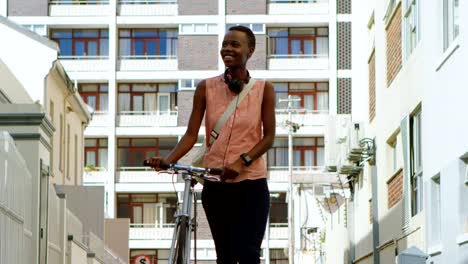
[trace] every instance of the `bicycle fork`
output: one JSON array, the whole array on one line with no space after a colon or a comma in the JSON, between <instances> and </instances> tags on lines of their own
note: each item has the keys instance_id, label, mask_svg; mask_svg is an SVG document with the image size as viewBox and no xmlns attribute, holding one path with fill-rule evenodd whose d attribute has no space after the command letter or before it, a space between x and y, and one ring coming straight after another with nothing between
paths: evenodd
<instances>
[{"instance_id":1,"label":"bicycle fork","mask_svg":"<svg viewBox=\"0 0 468 264\"><path fill-rule=\"evenodd\" d=\"M169 263L185 264L190 264L191 233L192 229L192 219L190 218L191 212L192 197L191 184L191 175L183 175L183 177L185 184L183 195L183 204L182 208L176 215L175 226L171 244ZM181 257L177 256L175 260L176 250L181 246L179 241L178 236L181 232L185 232L185 245L183 245L184 250L184 254L183 261L179 263Z\"/></svg>"}]
</instances>

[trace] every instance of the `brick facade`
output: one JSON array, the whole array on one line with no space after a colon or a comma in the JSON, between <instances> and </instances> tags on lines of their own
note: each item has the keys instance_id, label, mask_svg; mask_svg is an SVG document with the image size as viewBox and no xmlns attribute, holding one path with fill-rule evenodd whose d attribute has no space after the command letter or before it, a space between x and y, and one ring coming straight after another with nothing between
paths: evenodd
<instances>
[{"instance_id":1,"label":"brick facade","mask_svg":"<svg viewBox=\"0 0 468 264\"><path fill-rule=\"evenodd\" d=\"M266 60L267 54L267 40L266 35L255 35L256 39L256 46L255 51L253 55L249 60L247 66L248 69L255 70L266 70L267 66L267 58Z\"/></svg>"},{"instance_id":2,"label":"brick facade","mask_svg":"<svg viewBox=\"0 0 468 264\"><path fill-rule=\"evenodd\" d=\"M178 126L182 126L183 127L188 125L188 123L190 116L192 110L193 102L194 91L179 91L178 94L178 122Z\"/></svg>"},{"instance_id":3,"label":"brick facade","mask_svg":"<svg viewBox=\"0 0 468 264\"><path fill-rule=\"evenodd\" d=\"M402 200L403 190L403 172L401 169L400 172L387 183L388 206L389 210L391 208L401 200Z\"/></svg>"},{"instance_id":4,"label":"brick facade","mask_svg":"<svg viewBox=\"0 0 468 264\"><path fill-rule=\"evenodd\" d=\"M258 14L266 14L267 12L267 1L263 0L226 0L226 13L229 15L233 15Z\"/></svg>"},{"instance_id":5,"label":"brick facade","mask_svg":"<svg viewBox=\"0 0 468 264\"><path fill-rule=\"evenodd\" d=\"M393 16L388 24L386 31L387 47L386 53L387 59L387 87L389 87L397 75L400 70L402 66L402 35L401 26L402 20L401 5L398 5Z\"/></svg>"},{"instance_id":6,"label":"brick facade","mask_svg":"<svg viewBox=\"0 0 468 264\"><path fill-rule=\"evenodd\" d=\"M219 49L218 46L218 37L215 35L211 36L186 36L182 35L178 37L178 64L179 70L217 70L218 68Z\"/></svg>"},{"instance_id":7,"label":"brick facade","mask_svg":"<svg viewBox=\"0 0 468 264\"><path fill-rule=\"evenodd\" d=\"M216 0L178 0L178 9L179 15L217 15L218 13L218 1Z\"/></svg>"},{"instance_id":8,"label":"brick facade","mask_svg":"<svg viewBox=\"0 0 468 264\"><path fill-rule=\"evenodd\" d=\"M373 120L375 116L376 112L376 92L375 71L375 53L374 51L369 60L369 122L370 124Z\"/></svg>"},{"instance_id":9,"label":"brick facade","mask_svg":"<svg viewBox=\"0 0 468 264\"><path fill-rule=\"evenodd\" d=\"M8 3L8 16L48 16L48 0L9 0Z\"/></svg>"}]
</instances>

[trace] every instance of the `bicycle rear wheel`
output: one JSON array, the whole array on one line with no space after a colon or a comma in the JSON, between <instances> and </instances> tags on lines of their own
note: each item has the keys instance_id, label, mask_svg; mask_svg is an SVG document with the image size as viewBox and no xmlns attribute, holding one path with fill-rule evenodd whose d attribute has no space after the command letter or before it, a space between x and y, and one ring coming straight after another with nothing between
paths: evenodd
<instances>
[{"instance_id":1,"label":"bicycle rear wheel","mask_svg":"<svg viewBox=\"0 0 468 264\"><path fill-rule=\"evenodd\" d=\"M186 253L187 236L189 231L189 225L188 218L184 216L182 216L180 222L178 226L177 240L176 244L175 253L176 255L174 259L175 260L175 264L187 264Z\"/></svg>"}]
</instances>

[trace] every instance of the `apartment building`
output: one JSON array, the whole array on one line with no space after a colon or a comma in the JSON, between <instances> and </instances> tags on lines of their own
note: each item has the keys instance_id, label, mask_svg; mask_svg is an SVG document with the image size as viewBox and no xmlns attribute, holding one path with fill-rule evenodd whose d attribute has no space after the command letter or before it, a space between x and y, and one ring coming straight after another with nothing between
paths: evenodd
<instances>
[{"instance_id":1,"label":"apartment building","mask_svg":"<svg viewBox=\"0 0 468 264\"><path fill-rule=\"evenodd\" d=\"M466 183L466 125L462 98L466 98L466 77L462 70L466 63L467 53L465 48L466 4L461 1L389 1L363 1L362 10L367 20L368 34L368 44L365 58L367 63L368 91L360 97L365 98L361 104L367 107L368 119L352 123L336 133L351 133L349 146L339 167L345 172L348 167L352 169L346 173L352 187L352 194L348 214L349 225L327 226L333 237L348 237L342 240L340 258L353 263L467 263L467 209L465 203L468 191Z\"/></svg>"},{"instance_id":2,"label":"apartment building","mask_svg":"<svg viewBox=\"0 0 468 264\"><path fill-rule=\"evenodd\" d=\"M81 187L83 156L84 130L91 117L87 108L57 58L58 46L53 42L36 34L5 18L0 16L0 34L2 38L0 45L0 92L1 96L0 113L1 147L0 220L0 263L122 263L121 258L114 254L105 246L104 187ZM128 231L128 223L120 222L119 230ZM128 240L124 254L126 260L128 253ZM116 223L109 222L110 232ZM102 203L94 203L100 199ZM85 203L86 198L91 202Z\"/></svg>"},{"instance_id":3,"label":"apartment building","mask_svg":"<svg viewBox=\"0 0 468 264\"><path fill-rule=\"evenodd\" d=\"M105 211L108 218L130 218L130 262L142 255L148 256L154 262L167 260L172 232L173 216L182 187L179 181L166 174L159 175L141 165L145 157L168 154L185 131L192 104L194 90L199 80L220 74L225 70L218 54L225 31L231 25L241 24L250 27L257 36L256 50L248 66L252 77L269 80L274 84L277 97L277 139L267 156L272 196L271 217L262 255L266 262L281 263L288 260L287 192L288 188L288 150L287 103L278 101L291 95L300 98L293 105L292 121L301 126L294 134L293 158L294 174L297 179L294 197L299 202L294 216L296 222L294 248L297 263L301 261L299 255L317 251L306 246L321 241L315 237L311 243L302 243L302 239L308 239L301 227L308 215L302 210L308 203L310 207L316 201L302 191L323 182L329 185L330 179L336 180L336 173L324 172L325 156L325 128L329 115L350 114L352 109L351 52L351 1L307 0L303 1L271 0L238 1L230 0L179 1L175 0L125 0L117 1L95 0L40 0L28 1L10 0L0 8L11 19L56 42L60 48L60 61L77 87L84 101L94 109L91 123L85 132L85 139L83 184L105 186ZM200 211L197 258L212 264L215 257L214 245L202 209ZM190 163L190 154L179 162ZM205 131L203 127L200 131L200 144Z\"/></svg>"}]
</instances>

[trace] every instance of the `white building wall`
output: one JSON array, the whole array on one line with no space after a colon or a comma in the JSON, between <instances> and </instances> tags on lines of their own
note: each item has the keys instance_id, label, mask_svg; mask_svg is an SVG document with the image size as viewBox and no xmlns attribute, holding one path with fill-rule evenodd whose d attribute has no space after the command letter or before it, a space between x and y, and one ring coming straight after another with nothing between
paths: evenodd
<instances>
[{"instance_id":1,"label":"white building wall","mask_svg":"<svg viewBox=\"0 0 468 264\"><path fill-rule=\"evenodd\" d=\"M9 67L12 72L30 95L32 99L44 105L45 96L45 83L44 76L46 76L52 66L53 61L57 59L57 50L54 43L35 34L25 29L17 29L18 25L11 26L12 22L0 16L0 34L2 38L10 41L0 41L0 56L5 64ZM18 34L18 31L25 33L23 34Z\"/></svg>"},{"instance_id":2,"label":"white building wall","mask_svg":"<svg viewBox=\"0 0 468 264\"><path fill-rule=\"evenodd\" d=\"M467 66L468 50L466 46L468 42L468 2L459 0L459 35L447 50L443 50L443 14L442 1L434 2L430 1L422 5L422 35L424 43L424 57L427 58L423 68L426 80L425 91L423 101L423 153L424 179L426 190L425 200L428 211L426 219L428 226L436 226L437 217L440 221L440 239L435 238L435 227L427 231L427 246L430 259L434 263L468 263L468 209L466 202L468 198L467 171L467 164L459 158L468 153L468 118L466 114L466 98L468 98L468 91L466 85L468 78L464 70ZM435 194L432 178L440 175L440 215L432 215L436 211Z\"/></svg>"}]
</instances>

